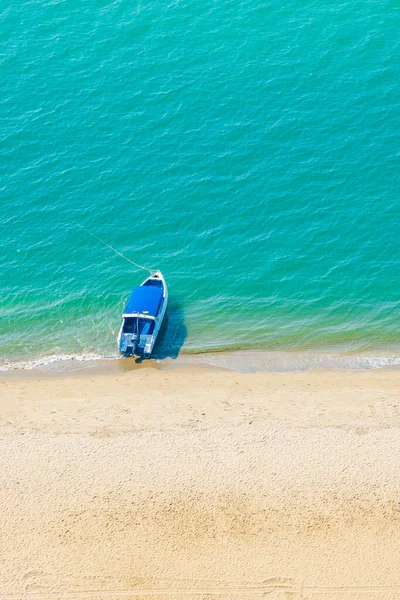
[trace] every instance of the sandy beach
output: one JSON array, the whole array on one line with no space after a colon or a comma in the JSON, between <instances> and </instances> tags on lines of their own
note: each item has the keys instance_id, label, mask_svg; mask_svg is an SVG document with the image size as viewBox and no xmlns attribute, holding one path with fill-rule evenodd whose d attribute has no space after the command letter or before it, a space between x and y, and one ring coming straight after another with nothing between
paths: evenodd
<instances>
[{"instance_id":1,"label":"sandy beach","mask_svg":"<svg viewBox=\"0 0 400 600\"><path fill-rule=\"evenodd\" d=\"M400 370L391 370L245 374L187 366L169 371L151 368L120 372L86 372L64 375L37 374L4 376L0 380L0 518L0 598L120 599L295 599L400 599Z\"/></svg>"}]
</instances>

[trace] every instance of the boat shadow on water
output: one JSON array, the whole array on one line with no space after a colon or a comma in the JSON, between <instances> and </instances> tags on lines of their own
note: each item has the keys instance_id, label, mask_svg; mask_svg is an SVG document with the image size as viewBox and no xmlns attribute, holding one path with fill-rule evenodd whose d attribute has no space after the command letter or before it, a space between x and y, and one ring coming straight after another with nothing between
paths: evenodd
<instances>
[{"instance_id":1,"label":"boat shadow on water","mask_svg":"<svg viewBox=\"0 0 400 600\"><path fill-rule=\"evenodd\" d=\"M179 301L170 296L167 310L150 359L162 360L168 358L176 359L177 358L187 336L187 331L184 316L184 312ZM141 362L148 359L141 357L136 359L136 362Z\"/></svg>"}]
</instances>

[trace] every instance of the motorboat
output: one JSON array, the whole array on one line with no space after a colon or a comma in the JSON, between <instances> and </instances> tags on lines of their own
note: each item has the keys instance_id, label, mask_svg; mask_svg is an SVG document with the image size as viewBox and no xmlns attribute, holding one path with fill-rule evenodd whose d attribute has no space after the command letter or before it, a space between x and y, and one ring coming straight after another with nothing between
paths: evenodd
<instances>
[{"instance_id":1,"label":"motorboat","mask_svg":"<svg viewBox=\"0 0 400 600\"><path fill-rule=\"evenodd\" d=\"M137 356L150 357L151 355L166 312L168 299L168 292L166 283L161 271L153 271L148 278L144 280L142 284L134 289L131 293L129 299L122 316L122 322L118 337L118 343L119 351L126 356Z\"/></svg>"}]
</instances>

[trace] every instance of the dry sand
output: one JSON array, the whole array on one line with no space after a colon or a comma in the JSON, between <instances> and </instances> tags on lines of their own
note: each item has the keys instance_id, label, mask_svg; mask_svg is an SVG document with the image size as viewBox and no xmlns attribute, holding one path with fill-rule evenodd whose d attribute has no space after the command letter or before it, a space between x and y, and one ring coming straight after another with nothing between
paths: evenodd
<instances>
[{"instance_id":1,"label":"dry sand","mask_svg":"<svg viewBox=\"0 0 400 600\"><path fill-rule=\"evenodd\" d=\"M3 377L0 381L0 599L141 599L146 600L283 599L400 599L400 371L276 373L250 375L199 369L164 371L151 368L122 373L88 374L60 377Z\"/></svg>"}]
</instances>

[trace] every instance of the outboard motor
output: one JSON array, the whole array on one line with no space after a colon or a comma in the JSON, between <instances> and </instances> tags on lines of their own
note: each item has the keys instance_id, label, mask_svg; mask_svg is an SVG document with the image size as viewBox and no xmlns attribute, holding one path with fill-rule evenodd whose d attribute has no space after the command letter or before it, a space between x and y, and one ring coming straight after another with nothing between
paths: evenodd
<instances>
[{"instance_id":1,"label":"outboard motor","mask_svg":"<svg viewBox=\"0 0 400 600\"><path fill-rule=\"evenodd\" d=\"M136 351L139 339L137 334L133 334L131 340L132 341L128 344L127 345L126 349L126 353L131 354L133 354L132 355L136 353Z\"/></svg>"}]
</instances>

